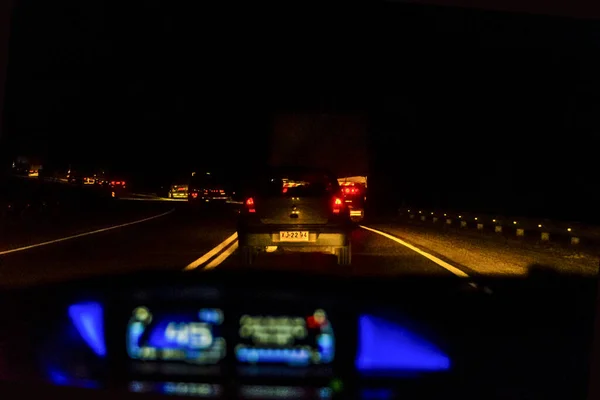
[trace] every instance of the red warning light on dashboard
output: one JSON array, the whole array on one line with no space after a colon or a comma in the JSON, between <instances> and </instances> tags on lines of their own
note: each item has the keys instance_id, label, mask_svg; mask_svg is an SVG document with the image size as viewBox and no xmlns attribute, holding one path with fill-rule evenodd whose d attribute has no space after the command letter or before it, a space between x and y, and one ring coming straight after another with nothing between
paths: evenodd
<instances>
[{"instance_id":1,"label":"red warning light on dashboard","mask_svg":"<svg viewBox=\"0 0 600 400\"><path fill-rule=\"evenodd\" d=\"M312 328L319 328L327 323L327 321L325 313L323 310L316 310L312 316L307 317L307 326L309 329Z\"/></svg>"}]
</instances>

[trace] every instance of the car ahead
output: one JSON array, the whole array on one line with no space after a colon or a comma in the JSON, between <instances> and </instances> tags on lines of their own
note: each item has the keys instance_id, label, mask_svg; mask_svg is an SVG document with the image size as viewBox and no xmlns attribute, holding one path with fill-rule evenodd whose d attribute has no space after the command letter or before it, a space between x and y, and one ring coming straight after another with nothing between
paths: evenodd
<instances>
[{"instance_id":1,"label":"car ahead","mask_svg":"<svg viewBox=\"0 0 600 400\"><path fill-rule=\"evenodd\" d=\"M116 198L123 196L127 191L127 182L123 179L119 177L113 177L109 181L106 177L99 186L110 193L111 197Z\"/></svg>"},{"instance_id":2,"label":"car ahead","mask_svg":"<svg viewBox=\"0 0 600 400\"><path fill-rule=\"evenodd\" d=\"M351 261L351 232L353 226L337 180L332 174L324 170L308 168L275 168L261 174L248 190L240 212L237 229L242 263L246 265L251 264L258 253L274 246L287 251L311 251L335 254L340 265L349 265Z\"/></svg>"},{"instance_id":3,"label":"car ahead","mask_svg":"<svg viewBox=\"0 0 600 400\"><path fill-rule=\"evenodd\" d=\"M188 197L188 184L172 184L168 194L168 198L172 198L187 199Z\"/></svg>"},{"instance_id":4,"label":"car ahead","mask_svg":"<svg viewBox=\"0 0 600 400\"><path fill-rule=\"evenodd\" d=\"M188 201L193 204L225 204L231 200L231 192L225 183L227 180L220 174L205 173L204 175L195 174L190 181Z\"/></svg>"},{"instance_id":5,"label":"car ahead","mask_svg":"<svg viewBox=\"0 0 600 400\"><path fill-rule=\"evenodd\" d=\"M363 184L354 182L340 182L340 184L344 202L348 207L351 219L356 222L361 222L364 218L364 213L366 198L365 191L365 187Z\"/></svg>"}]
</instances>

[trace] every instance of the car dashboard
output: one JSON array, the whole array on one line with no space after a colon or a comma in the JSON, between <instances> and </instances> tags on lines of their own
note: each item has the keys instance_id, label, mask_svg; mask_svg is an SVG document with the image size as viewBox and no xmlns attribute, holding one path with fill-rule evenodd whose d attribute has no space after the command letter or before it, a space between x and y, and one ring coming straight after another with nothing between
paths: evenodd
<instances>
[{"instance_id":1,"label":"car dashboard","mask_svg":"<svg viewBox=\"0 0 600 400\"><path fill-rule=\"evenodd\" d=\"M481 310L494 308L489 295L458 279L439 281L430 278L427 290L410 280L401 281L374 279L333 279L276 275L215 273L196 274L194 279L136 278L119 283L53 287L35 294L22 293L7 312L15 322L2 330L0 356L11 369L0 370L3 379L39 381L65 387L107 389L123 393L149 393L203 398L276 399L394 398L417 395L421 398L438 397L447 393L475 394L496 379L503 346L490 346L490 335L496 328Z\"/></svg>"}]
</instances>

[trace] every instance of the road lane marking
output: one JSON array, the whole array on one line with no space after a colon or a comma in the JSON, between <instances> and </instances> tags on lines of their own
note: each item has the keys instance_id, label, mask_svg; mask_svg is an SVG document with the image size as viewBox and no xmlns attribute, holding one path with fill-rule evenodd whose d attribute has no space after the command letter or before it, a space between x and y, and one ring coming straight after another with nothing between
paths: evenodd
<instances>
[{"instance_id":1,"label":"road lane marking","mask_svg":"<svg viewBox=\"0 0 600 400\"><path fill-rule=\"evenodd\" d=\"M238 247L240 243L236 240L233 244L222 253L220 255L207 265L205 266L204 270L209 270L215 268L231 255Z\"/></svg>"},{"instance_id":2,"label":"road lane marking","mask_svg":"<svg viewBox=\"0 0 600 400\"><path fill-rule=\"evenodd\" d=\"M227 247L233 241L237 240L237 232L236 232L226 239L214 248L196 260L189 264L184 268L184 272L185 271L193 270L206 262Z\"/></svg>"},{"instance_id":3,"label":"road lane marking","mask_svg":"<svg viewBox=\"0 0 600 400\"><path fill-rule=\"evenodd\" d=\"M361 225L359 225L360 228L376 233L400 244L414 251L432 261L438 265L444 268L455 275L462 278L468 278L469 276L465 272L438 258L396 237L381 231Z\"/></svg>"},{"instance_id":4,"label":"road lane marking","mask_svg":"<svg viewBox=\"0 0 600 400\"><path fill-rule=\"evenodd\" d=\"M171 213L176 209L172 209L164 213L143 219L127 223L109 227L96 230L79 234L57 239L40 243L18 248L4 251L0 251L0 255L10 254L11 253L28 250L34 248L65 241L94 234L104 232L115 229L123 227L140 223L161 217Z\"/></svg>"}]
</instances>

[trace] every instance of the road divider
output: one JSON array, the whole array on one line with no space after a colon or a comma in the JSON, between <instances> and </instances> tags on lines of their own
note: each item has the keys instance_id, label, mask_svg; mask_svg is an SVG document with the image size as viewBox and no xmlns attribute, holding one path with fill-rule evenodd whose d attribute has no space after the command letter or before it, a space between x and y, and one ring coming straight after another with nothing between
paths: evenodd
<instances>
[{"instance_id":1,"label":"road divider","mask_svg":"<svg viewBox=\"0 0 600 400\"><path fill-rule=\"evenodd\" d=\"M430 260L445 269L457 276L463 278L469 278L469 275L457 268L433 255L426 252L396 237L387 233L365 226L359 224L359 227L366 230L380 235L387 238L408 248Z\"/></svg>"},{"instance_id":2,"label":"road divider","mask_svg":"<svg viewBox=\"0 0 600 400\"><path fill-rule=\"evenodd\" d=\"M160 201L183 202L188 202L188 199L184 198L173 198L157 197L153 197L149 195L142 195L134 194L133 196L119 197L118 196L118 200L135 201ZM229 204L233 204L240 205L244 202L238 201L230 200L226 200L225 203Z\"/></svg>"},{"instance_id":3,"label":"road divider","mask_svg":"<svg viewBox=\"0 0 600 400\"><path fill-rule=\"evenodd\" d=\"M428 225L446 230L465 231L475 230L483 234L490 232L522 240L534 240L538 242L554 242L567 244L573 247L597 247L600 242L600 226L593 225L577 222L558 221L539 218L530 218L500 215L491 215L487 214L436 210L432 211L409 208L399 208L397 217L411 224L420 224L424 227ZM442 217L444 224L438 222Z\"/></svg>"},{"instance_id":4,"label":"road divider","mask_svg":"<svg viewBox=\"0 0 600 400\"><path fill-rule=\"evenodd\" d=\"M221 256L218 257L209 264L211 269L218 265L234 252L238 245L237 242L237 232L236 232L216 246L211 250L196 260L187 265L184 269L184 271L188 271L193 270L199 267L207 262L218 254L227 249L223 254L228 254L221 259L220 258ZM230 253L228 246L229 246L235 241L235 247ZM214 264L218 258L220 261Z\"/></svg>"},{"instance_id":5,"label":"road divider","mask_svg":"<svg viewBox=\"0 0 600 400\"><path fill-rule=\"evenodd\" d=\"M0 251L0 255L4 255L22 251L28 250L39 247L62 242L78 238L95 234L112 230L148 221L159 218L172 213L175 209L170 210L161 214L146 218L126 223L92 231L70 236L43 242L13 249L2 251Z\"/></svg>"},{"instance_id":6,"label":"road divider","mask_svg":"<svg viewBox=\"0 0 600 400\"><path fill-rule=\"evenodd\" d=\"M135 201L166 201L183 202L187 202L187 199L164 198L156 197L158 198L144 197L118 197L118 200Z\"/></svg>"}]
</instances>

